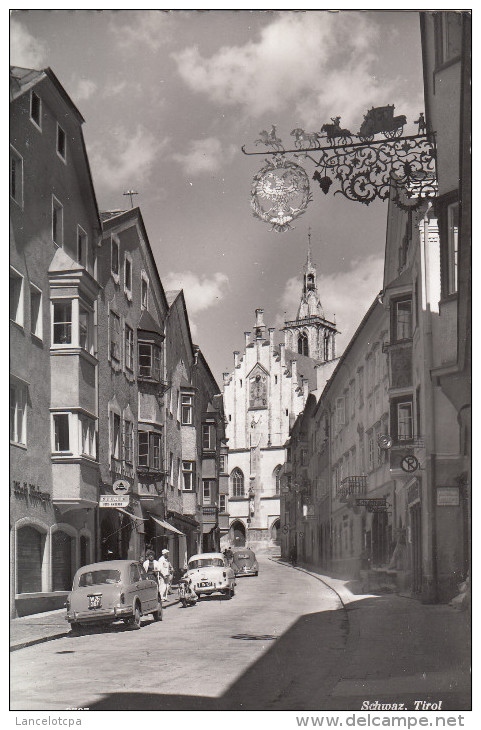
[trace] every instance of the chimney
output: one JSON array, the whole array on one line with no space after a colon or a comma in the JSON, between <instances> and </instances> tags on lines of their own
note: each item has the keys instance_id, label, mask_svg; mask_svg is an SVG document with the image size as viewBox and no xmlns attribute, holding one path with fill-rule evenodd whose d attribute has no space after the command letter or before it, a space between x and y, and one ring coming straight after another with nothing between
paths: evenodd
<instances>
[{"instance_id":1,"label":"chimney","mask_svg":"<svg viewBox=\"0 0 481 730\"><path fill-rule=\"evenodd\" d=\"M230 373L228 372L224 372L223 375L223 382L225 386L229 384L230 380Z\"/></svg>"},{"instance_id":2,"label":"chimney","mask_svg":"<svg viewBox=\"0 0 481 730\"><path fill-rule=\"evenodd\" d=\"M239 351L234 351L234 364L235 368L238 368L239 366Z\"/></svg>"},{"instance_id":3,"label":"chimney","mask_svg":"<svg viewBox=\"0 0 481 730\"><path fill-rule=\"evenodd\" d=\"M264 327L263 316L264 310L262 309L257 309L255 310L256 316L256 327Z\"/></svg>"},{"instance_id":4,"label":"chimney","mask_svg":"<svg viewBox=\"0 0 481 730\"><path fill-rule=\"evenodd\" d=\"M249 347L247 346L249 345L251 332L250 331L246 331L244 332L245 338L245 348Z\"/></svg>"},{"instance_id":5,"label":"chimney","mask_svg":"<svg viewBox=\"0 0 481 730\"><path fill-rule=\"evenodd\" d=\"M274 338L275 328L270 328L268 329L269 337L269 345L270 351L272 351L274 346Z\"/></svg>"},{"instance_id":6,"label":"chimney","mask_svg":"<svg viewBox=\"0 0 481 730\"><path fill-rule=\"evenodd\" d=\"M280 342L279 346L280 358L280 364L281 368L285 367L285 344Z\"/></svg>"},{"instance_id":7,"label":"chimney","mask_svg":"<svg viewBox=\"0 0 481 730\"><path fill-rule=\"evenodd\" d=\"M295 383L297 383L297 361L295 360L291 360L290 362L290 366L292 378Z\"/></svg>"}]
</instances>

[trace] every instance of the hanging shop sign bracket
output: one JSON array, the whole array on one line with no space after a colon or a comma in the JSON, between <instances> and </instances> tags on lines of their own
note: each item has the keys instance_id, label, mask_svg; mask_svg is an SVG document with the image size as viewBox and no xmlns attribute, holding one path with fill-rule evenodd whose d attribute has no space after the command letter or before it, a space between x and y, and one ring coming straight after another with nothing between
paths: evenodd
<instances>
[{"instance_id":1,"label":"hanging shop sign bracket","mask_svg":"<svg viewBox=\"0 0 481 730\"><path fill-rule=\"evenodd\" d=\"M281 232L289 229L293 220L304 212L312 199L308 175L298 161L305 158L315 164L315 169L312 179L318 182L325 195L334 184L334 195L340 194L350 200L368 205L376 199L385 200L392 198L398 207L405 210L416 210L427 197L433 197L437 190L435 133L427 133L423 114L416 121L419 134L402 136L407 118L403 115L394 116L394 105L369 109L357 135L340 126L340 116L331 118L331 123L322 125L320 132L306 132L301 128L292 129L291 135L294 139L294 147L285 149L274 125L269 133L264 129L254 144L268 147L265 151L247 151L244 144L241 149L245 155L267 155L266 164L254 178L251 191L251 207L255 216L272 225L272 229ZM292 155L296 161L285 156ZM384 137L375 139L376 134Z\"/></svg>"}]
</instances>

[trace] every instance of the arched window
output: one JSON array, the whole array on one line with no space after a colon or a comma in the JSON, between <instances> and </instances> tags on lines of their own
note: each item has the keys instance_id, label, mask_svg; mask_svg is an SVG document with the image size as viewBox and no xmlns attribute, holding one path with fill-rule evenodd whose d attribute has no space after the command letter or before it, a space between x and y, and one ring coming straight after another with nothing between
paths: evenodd
<instances>
[{"instance_id":1,"label":"arched window","mask_svg":"<svg viewBox=\"0 0 481 730\"><path fill-rule=\"evenodd\" d=\"M281 465L277 465L274 470L273 473L274 478L275 482L275 492L276 494L280 494L280 485L281 487L280 480L280 475Z\"/></svg>"},{"instance_id":2,"label":"arched window","mask_svg":"<svg viewBox=\"0 0 481 730\"><path fill-rule=\"evenodd\" d=\"M314 283L314 275L311 273L307 275L307 288L308 290L312 290L315 288Z\"/></svg>"},{"instance_id":3,"label":"arched window","mask_svg":"<svg viewBox=\"0 0 481 730\"><path fill-rule=\"evenodd\" d=\"M231 473L232 492L234 497L240 497L244 496L244 477L243 473L239 468L235 468Z\"/></svg>"},{"instance_id":4,"label":"arched window","mask_svg":"<svg viewBox=\"0 0 481 730\"><path fill-rule=\"evenodd\" d=\"M308 356L309 354L308 338L306 333L301 333L298 338L298 353L304 355Z\"/></svg>"}]
</instances>

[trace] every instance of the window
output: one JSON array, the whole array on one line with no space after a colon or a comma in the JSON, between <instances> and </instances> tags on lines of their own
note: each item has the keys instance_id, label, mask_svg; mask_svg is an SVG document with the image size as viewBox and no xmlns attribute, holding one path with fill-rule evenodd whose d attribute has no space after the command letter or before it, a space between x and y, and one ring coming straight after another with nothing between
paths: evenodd
<instances>
[{"instance_id":1,"label":"window","mask_svg":"<svg viewBox=\"0 0 481 730\"><path fill-rule=\"evenodd\" d=\"M407 440L413 437L412 401L399 403L397 405L397 434L399 440Z\"/></svg>"},{"instance_id":2,"label":"window","mask_svg":"<svg viewBox=\"0 0 481 730\"><path fill-rule=\"evenodd\" d=\"M110 449L111 457L117 460L121 460L121 421L120 414L112 411L110 413Z\"/></svg>"},{"instance_id":3,"label":"window","mask_svg":"<svg viewBox=\"0 0 481 730\"><path fill-rule=\"evenodd\" d=\"M80 264L86 268L87 266L88 240L86 232L78 225L77 228L77 259Z\"/></svg>"},{"instance_id":4,"label":"window","mask_svg":"<svg viewBox=\"0 0 481 730\"><path fill-rule=\"evenodd\" d=\"M23 161L20 155L15 151L13 147L10 147L10 168L9 173L10 197L21 206L23 205Z\"/></svg>"},{"instance_id":5,"label":"window","mask_svg":"<svg viewBox=\"0 0 481 730\"><path fill-rule=\"evenodd\" d=\"M220 454L219 457L219 472L222 473L227 473L227 455L225 454Z\"/></svg>"},{"instance_id":6,"label":"window","mask_svg":"<svg viewBox=\"0 0 481 730\"><path fill-rule=\"evenodd\" d=\"M125 366L128 370L133 371L134 367L133 359L134 347L134 335L133 330L130 326L126 324L125 327Z\"/></svg>"},{"instance_id":7,"label":"window","mask_svg":"<svg viewBox=\"0 0 481 730\"><path fill-rule=\"evenodd\" d=\"M157 433L138 430L138 466L146 468L150 468L157 471L161 470L162 463L161 454L161 435Z\"/></svg>"},{"instance_id":8,"label":"window","mask_svg":"<svg viewBox=\"0 0 481 730\"><path fill-rule=\"evenodd\" d=\"M336 421L338 429L345 424L345 401L344 397L340 397L336 399Z\"/></svg>"},{"instance_id":9,"label":"window","mask_svg":"<svg viewBox=\"0 0 481 730\"><path fill-rule=\"evenodd\" d=\"M72 344L72 302L69 300L53 302L53 344Z\"/></svg>"},{"instance_id":10,"label":"window","mask_svg":"<svg viewBox=\"0 0 481 730\"><path fill-rule=\"evenodd\" d=\"M27 392L27 385L16 382L10 382L10 441L17 444L26 445L26 414Z\"/></svg>"},{"instance_id":11,"label":"window","mask_svg":"<svg viewBox=\"0 0 481 730\"><path fill-rule=\"evenodd\" d=\"M34 285L30 283L30 325L31 333L40 339L42 338L42 292Z\"/></svg>"},{"instance_id":12,"label":"window","mask_svg":"<svg viewBox=\"0 0 481 730\"><path fill-rule=\"evenodd\" d=\"M55 196L52 196L52 238L53 242L59 246L63 246L63 207L62 205Z\"/></svg>"},{"instance_id":13,"label":"window","mask_svg":"<svg viewBox=\"0 0 481 730\"><path fill-rule=\"evenodd\" d=\"M54 446L53 452L70 452L69 416L69 413L58 413L53 415Z\"/></svg>"},{"instance_id":14,"label":"window","mask_svg":"<svg viewBox=\"0 0 481 730\"><path fill-rule=\"evenodd\" d=\"M39 96L33 91L31 92L30 107L30 118L33 123L41 130L41 100Z\"/></svg>"},{"instance_id":15,"label":"window","mask_svg":"<svg viewBox=\"0 0 481 730\"><path fill-rule=\"evenodd\" d=\"M141 308L148 309L148 304L149 282L147 276L142 272L141 281Z\"/></svg>"},{"instance_id":16,"label":"window","mask_svg":"<svg viewBox=\"0 0 481 730\"><path fill-rule=\"evenodd\" d=\"M79 303L79 346L83 349L93 355L93 311L80 302Z\"/></svg>"},{"instance_id":17,"label":"window","mask_svg":"<svg viewBox=\"0 0 481 730\"><path fill-rule=\"evenodd\" d=\"M65 132L57 122L57 143L56 150L57 148L57 153L63 161L66 161L66 136Z\"/></svg>"},{"instance_id":18,"label":"window","mask_svg":"<svg viewBox=\"0 0 481 730\"><path fill-rule=\"evenodd\" d=\"M275 486L275 492L276 494L280 494L281 488L281 478L280 474L281 470L281 465L279 465L274 469L273 476L274 474Z\"/></svg>"},{"instance_id":19,"label":"window","mask_svg":"<svg viewBox=\"0 0 481 730\"><path fill-rule=\"evenodd\" d=\"M447 291L447 295L458 292L458 245L459 207L458 202L448 205L447 210L447 278L448 282Z\"/></svg>"},{"instance_id":20,"label":"window","mask_svg":"<svg viewBox=\"0 0 481 730\"><path fill-rule=\"evenodd\" d=\"M412 299L411 298L396 301L393 303L394 311L394 320L393 325L394 341L398 341L412 338Z\"/></svg>"},{"instance_id":21,"label":"window","mask_svg":"<svg viewBox=\"0 0 481 730\"><path fill-rule=\"evenodd\" d=\"M235 468L231 473L232 493L234 497L242 497L245 495L244 488L244 477L243 473L239 468Z\"/></svg>"},{"instance_id":22,"label":"window","mask_svg":"<svg viewBox=\"0 0 481 730\"><path fill-rule=\"evenodd\" d=\"M182 461L183 488L186 491L193 491L195 482L195 462L191 461Z\"/></svg>"},{"instance_id":23,"label":"window","mask_svg":"<svg viewBox=\"0 0 481 730\"><path fill-rule=\"evenodd\" d=\"M12 268L10 268L9 289L9 300L10 320L22 327L24 326L23 284L24 280L22 275Z\"/></svg>"},{"instance_id":24,"label":"window","mask_svg":"<svg viewBox=\"0 0 481 730\"><path fill-rule=\"evenodd\" d=\"M132 293L132 262L129 254L126 251L125 255L124 268L124 290L130 300Z\"/></svg>"},{"instance_id":25,"label":"window","mask_svg":"<svg viewBox=\"0 0 481 730\"><path fill-rule=\"evenodd\" d=\"M370 472L374 469L374 434L372 430L367 434L368 442L368 466Z\"/></svg>"},{"instance_id":26,"label":"window","mask_svg":"<svg viewBox=\"0 0 481 730\"><path fill-rule=\"evenodd\" d=\"M114 278L118 284L119 276L119 244L118 239L112 236L111 241L111 272Z\"/></svg>"},{"instance_id":27,"label":"window","mask_svg":"<svg viewBox=\"0 0 481 730\"><path fill-rule=\"evenodd\" d=\"M227 504L226 506L227 499L227 495L223 494L222 494L220 495L219 496L219 508L220 512L225 513L227 510Z\"/></svg>"},{"instance_id":28,"label":"window","mask_svg":"<svg viewBox=\"0 0 481 730\"><path fill-rule=\"evenodd\" d=\"M212 424L202 424L202 446L203 450L215 450L216 443L215 442L215 426Z\"/></svg>"},{"instance_id":29,"label":"window","mask_svg":"<svg viewBox=\"0 0 481 730\"><path fill-rule=\"evenodd\" d=\"M139 373L140 376L150 378L157 381L160 381L161 358L160 348L153 344L149 343L139 342L138 345Z\"/></svg>"},{"instance_id":30,"label":"window","mask_svg":"<svg viewBox=\"0 0 481 730\"><path fill-rule=\"evenodd\" d=\"M359 406L361 407L363 403L364 399L364 368L360 367L358 371L358 390Z\"/></svg>"},{"instance_id":31,"label":"window","mask_svg":"<svg viewBox=\"0 0 481 730\"><path fill-rule=\"evenodd\" d=\"M193 394L181 394L181 421L182 425L193 425Z\"/></svg>"},{"instance_id":32,"label":"window","mask_svg":"<svg viewBox=\"0 0 481 730\"><path fill-rule=\"evenodd\" d=\"M111 311L110 314L110 358L117 363L120 363L121 350L120 329L120 318L115 312Z\"/></svg>"},{"instance_id":33,"label":"window","mask_svg":"<svg viewBox=\"0 0 481 730\"><path fill-rule=\"evenodd\" d=\"M203 487L203 504L205 505L209 505L211 504L212 496L211 480L204 480L202 481Z\"/></svg>"},{"instance_id":34,"label":"window","mask_svg":"<svg viewBox=\"0 0 481 730\"><path fill-rule=\"evenodd\" d=\"M124 419L124 445L124 459L126 463L131 464L133 463L133 424L130 420Z\"/></svg>"},{"instance_id":35,"label":"window","mask_svg":"<svg viewBox=\"0 0 481 730\"><path fill-rule=\"evenodd\" d=\"M298 338L298 353L304 355L308 356L309 352L308 343L308 339L307 334L303 333L301 333Z\"/></svg>"},{"instance_id":36,"label":"window","mask_svg":"<svg viewBox=\"0 0 481 730\"><path fill-rule=\"evenodd\" d=\"M86 416L83 415L79 417L81 428L81 445L80 452L85 455L89 456L92 458L96 458L95 429L95 424L94 420Z\"/></svg>"},{"instance_id":37,"label":"window","mask_svg":"<svg viewBox=\"0 0 481 730\"><path fill-rule=\"evenodd\" d=\"M436 47L436 61L438 67L460 57L461 53L462 35L462 13L451 11L437 13L435 17Z\"/></svg>"}]
</instances>

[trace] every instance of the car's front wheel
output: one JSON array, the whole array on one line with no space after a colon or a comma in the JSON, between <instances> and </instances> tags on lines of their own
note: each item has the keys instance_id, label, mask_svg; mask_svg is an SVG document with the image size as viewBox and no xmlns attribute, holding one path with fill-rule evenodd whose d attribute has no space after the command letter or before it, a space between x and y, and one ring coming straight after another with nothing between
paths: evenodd
<instances>
[{"instance_id":1,"label":"car's front wheel","mask_svg":"<svg viewBox=\"0 0 481 730\"><path fill-rule=\"evenodd\" d=\"M128 618L128 625L135 629L141 629L141 611L139 603L136 603L134 609L134 615Z\"/></svg>"},{"instance_id":2,"label":"car's front wheel","mask_svg":"<svg viewBox=\"0 0 481 730\"><path fill-rule=\"evenodd\" d=\"M78 622L72 622L70 625L71 630L74 635L81 635L82 633L82 627L80 623Z\"/></svg>"},{"instance_id":3,"label":"car's front wheel","mask_svg":"<svg viewBox=\"0 0 481 730\"><path fill-rule=\"evenodd\" d=\"M163 611L161 603L159 606L159 609L153 612L152 614L154 621L162 621L163 619Z\"/></svg>"}]
</instances>

